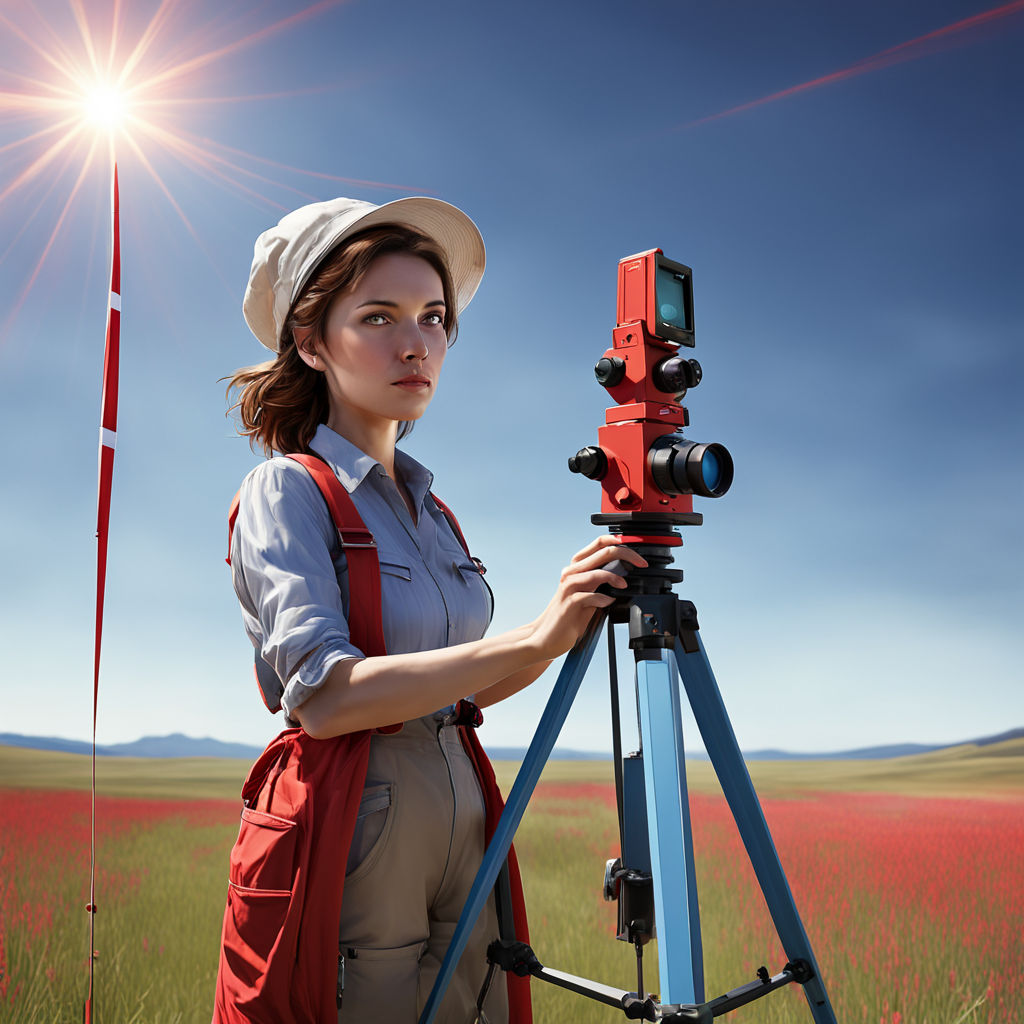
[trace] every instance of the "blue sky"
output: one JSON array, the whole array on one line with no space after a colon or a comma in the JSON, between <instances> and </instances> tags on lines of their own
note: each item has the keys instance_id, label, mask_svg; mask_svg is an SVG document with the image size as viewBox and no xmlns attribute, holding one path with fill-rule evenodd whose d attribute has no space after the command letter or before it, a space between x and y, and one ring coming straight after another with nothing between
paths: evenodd
<instances>
[{"instance_id":1,"label":"blue sky","mask_svg":"<svg viewBox=\"0 0 1024 1024\"><path fill-rule=\"evenodd\" d=\"M139 144L189 226L128 144L120 144L123 253L122 375L98 735L102 743L176 731L262 744L281 726L261 705L224 559L226 505L255 458L225 416L222 376L264 357L239 314L255 236L290 207L344 193L375 201L428 193L458 204L478 222L489 250L488 273L462 324L435 403L405 446L435 472L435 490L456 512L498 595L495 630L519 625L543 609L565 560L593 536L600 487L566 471L566 458L595 438L608 403L591 370L611 339L618 259L655 246L694 268L696 339L705 381L688 397L694 438L724 442L736 461L736 484L723 500L697 502L706 525L685 531L683 595L698 604L704 640L742 747L826 750L898 741L947 742L1024 725L1021 655L1022 498L1021 69L1024 10L950 1L843 5L788 2L481 3L358 1L323 8L202 65L167 89L174 98L263 97L167 107L161 122L196 139L264 180L232 171L233 186L140 137ZM87 149L79 146L0 199L2 330L0 338L0 416L9 444L0 513L3 730L87 738L91 727L96 447L108 263L108 169L96 160L54 235ZM285 3L227 4L212 22L201 4L173 3L150 54L168 64L224 47L294 13ZM560 742L584 750L610 748L605 666L595 662ZM45 141L17 144L53 121L13 112L0 104L0 195L45 148ZM554 673L487 716L486 744L526 744L554 678ZM897 51L904 58L723 117L701 120L823 76L968 18L968 26ZM27 79L54 80L53 67L5 32L0 92L39 91ZM40 10L71 52L82 50L68 6L54 1ZM28 4L13 4L5 15L45 49L54 47ZM135 39L157 5L136 4L121 38ZM110 9L89 4L90 26L101 40L109 35ZM51 235L55 240L29 293L21 296ZM349 184L276 166L401 187Z\"/></svg>"}]
</instances>

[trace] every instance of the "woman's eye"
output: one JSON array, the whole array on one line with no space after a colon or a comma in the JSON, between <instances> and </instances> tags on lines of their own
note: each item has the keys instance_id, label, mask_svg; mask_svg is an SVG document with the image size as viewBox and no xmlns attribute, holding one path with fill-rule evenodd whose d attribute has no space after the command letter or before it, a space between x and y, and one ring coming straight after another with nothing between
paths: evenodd
<instances>
[{"instance_id":1,"label":"woman's eye","mask_svg":"<svg viewBox=\"0 0 1024 1024\"><path fill-rule=\"evenodd\" d=\"M365 318L365 322L374 325L381 325L387 322L387 316L382 313L374 313L369 315Z\"/></svg>"},{"instance_id":2,"label":"woman's eye","mask_svg":"<svg viewBox=\"0 0 1024 1024\"><path fill-rule=\"evenodd\" d=\"M443 326L444 320L443 314L435 312L431 312L425 318L425 322L433 326Z\"/></svg>"}]
</instances>

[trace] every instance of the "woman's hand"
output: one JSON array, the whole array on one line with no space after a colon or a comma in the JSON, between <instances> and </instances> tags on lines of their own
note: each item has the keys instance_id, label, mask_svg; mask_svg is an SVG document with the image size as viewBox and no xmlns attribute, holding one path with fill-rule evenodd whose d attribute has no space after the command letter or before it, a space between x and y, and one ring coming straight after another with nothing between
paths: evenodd
<instances>
[{"instance_id":1,"label":"woman's hand","mask_svg":"<svg viewBox=\"0 0 1024 1024\"><path fill-rule=\"evenodd\" d=\"M647 561L635 551L617 542L618 538L609 534L600 537L576 554L562 572L558 588L544 612L529 627L529 644L535 648L538 660L552 660L571 648L583 633L596 609L607 607L616 601L614 596L595 593L605 583L618 590L628 586L624 578L606 568L609 563L619 560L638 567L647 567Z\"/></svg>"}]
</instances>

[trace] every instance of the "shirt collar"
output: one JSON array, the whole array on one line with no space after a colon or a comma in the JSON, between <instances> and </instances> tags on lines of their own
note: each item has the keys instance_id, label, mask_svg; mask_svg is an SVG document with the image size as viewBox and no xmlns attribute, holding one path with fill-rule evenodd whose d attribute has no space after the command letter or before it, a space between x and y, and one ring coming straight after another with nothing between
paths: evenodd
<instances>
[{"instance_id":1,"label":"shirt collar","mask_svg":"<svg viewBox=\"0 0 1024 1024\"><path fill-rule=\"evenodd\" d=\"M396 470L400 475L413 501L414 507L418 510L422 508L425 497L433 482L433 476L429 470L401 449L396 449L395 456L395 462Z\"/></svg>"},{"instance_id":2,"label":"shirt collar","mask_svg":"<svg viewBox=\"0 0 1024 1024\"><path fill-rule=\"evenodd\" d=\"M321 422L308 446L328 462L349 494L356 490L376 467L383 469L377 461ZM428 470L404 451L396 448L395 465L410 494L417 509L421 508L425 496L432 484L433 476Z\"/></svg>"}]
</instances>

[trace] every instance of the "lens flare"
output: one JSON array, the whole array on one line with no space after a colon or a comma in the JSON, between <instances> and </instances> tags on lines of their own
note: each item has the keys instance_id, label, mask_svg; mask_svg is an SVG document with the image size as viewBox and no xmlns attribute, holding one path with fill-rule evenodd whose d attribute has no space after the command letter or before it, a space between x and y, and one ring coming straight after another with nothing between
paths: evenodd
<instances>
[{"instance_id":1,"label":"lens flare","mask_svg":"<svg viewBox=\"0 0 1024 1024\"><path fill-rule=\"evenodd\" d=\"M934 52L936 47L951 43L959 36L1000 19L1024 13L1024 0L1013 1L963 19L901 43L859 60L849 66L805 82L800 83L727 109L681 124L670 130L679 131L745 112L758 107L856 76L922 57Z\"/></svg>"},{"instance_id":2,"label":"lens flare","mask_svg":"<svg viewBox=\"0 0 1024 1024\"><path fill-rule=\"evenodd\" d=\"M269 23L260 23L259 13L244 12L231 19L210 16L198 0L159 0L152 16L140 15L133 6L115 0L106 25L93 25L92 7L83 0L67 0L67 12L44 15L37 5L21 5L16 18L6 5L0 5L0 41L7 44L0 61L0 145L0 204L22 201L17 215L21 226L0 243L0 264L8 258L27 226L49 219L54 228L28 264L26 283L0 323L0 345L9 338L11 327L75 207L75 202L98 165L128 158L141 172L136 181L149 180L201 246L200 237L162 175L159 157L167 158L236 195L282 211L288 208L268 195L266 189L283 190L309 202L323 197L260 172L268 167L356 187L429 194L433 191L414 184L387 183L287 166L186 131L178 115L184 111L328 91L329 86L247 96L200 95L203 77L213 67L342 5L346 0L318 0ZM53 202L53 194L70 176L75 178L65 202ZM28 198L34 187L37 200Z\"/></svg>"}]
</instances>

